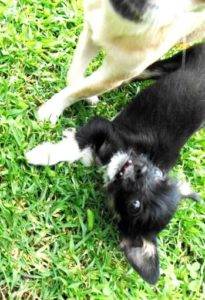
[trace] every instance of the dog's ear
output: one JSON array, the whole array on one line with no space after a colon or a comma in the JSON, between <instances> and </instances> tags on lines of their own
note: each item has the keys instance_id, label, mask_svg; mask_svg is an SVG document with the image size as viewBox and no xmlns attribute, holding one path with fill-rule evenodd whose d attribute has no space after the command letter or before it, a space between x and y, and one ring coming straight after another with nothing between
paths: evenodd
<instances>
[{"instance_id":1,"label":"dog's ear","mask_svg":"<svg viewBox=\"0 0 205 300\"><path fill-rule=\"evenodd\" d=\"M130 238L123 238L120 244L120 246L124 253L127 259L131 265L139 274L144 280L151 284L155 284L157 281L159 277L159 261L157 249L157 243L156 238L154 235L147 237L138 237L138 238L134 240Z\"/></svg>"}]
</instances>

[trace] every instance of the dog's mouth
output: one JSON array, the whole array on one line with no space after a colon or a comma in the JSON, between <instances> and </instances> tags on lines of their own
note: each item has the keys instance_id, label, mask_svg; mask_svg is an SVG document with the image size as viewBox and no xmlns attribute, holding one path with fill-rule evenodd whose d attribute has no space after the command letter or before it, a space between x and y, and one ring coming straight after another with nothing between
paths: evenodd
<instances>
[{"instance_id":1,"label":"dog's mouth","mask_svg":"<svg viewBox=\"0 0 205 300\"><path fill-rule=\"evenodd\" d=\"M119 171L116 175L115 177L117 178L121 178L129 171L130 167L133 167L133 163L131 159L130 159L126 161L123 165Z\"/></svg>"}]
</instances>

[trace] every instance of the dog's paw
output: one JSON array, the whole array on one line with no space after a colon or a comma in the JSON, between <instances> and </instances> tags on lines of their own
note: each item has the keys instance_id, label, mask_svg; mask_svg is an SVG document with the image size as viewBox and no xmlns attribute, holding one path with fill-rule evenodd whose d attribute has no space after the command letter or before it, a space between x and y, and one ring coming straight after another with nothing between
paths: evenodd
<instances>
[{"instance_id":1,"label":"dog's paw","mask_svg":"<svg viewBox=\"0 0 205 300\"><path fill-rule=\"evenodd\" d=\"M54 144L48 142L44 142L46 143L41 144L29 151L25 154L25 157L28 163L34 165L43 165L41 166L49 165L53 165L57 163L59 161L57 160L56 160L54 148Z\"/></svg>"},{"instance_id":2,"label":"dog's paw","mask_svg":"<svg viewBox=\"0 0 205 300\"><path fill-rule=\"evenodd\" d=\"M76 129L74 128L70 128L63 131L63 137L65 138L67 138L70 139L68 138L73 139L74 138L76 131Z\"/></svg>"},{"instance_id":3,"label":"dog's paw","mask_svg":"<svg viewBox=\"0 0 205 300\"><path fill-rule=\"evenodd\" d=\"M37 115L38 120L43 121L49 121L53 124L55 124L62 113L64 109L64 106L62 102L62 98L59 97L58 94L56 94L49 100L45 103L40 106L38 110Z\"/></svg>"},{"instance_id":4,"label":"dog's paw","mask_svg":"<svg viewBox=\"0 0 205 300\"><path fill-rule=\"evenodd\" d=\"M178 188L182 198L189 198L197 202L201 202L202 200L199 194L194 191L193 190L189 183L184 181L182 181L178 183Z\"/></svg>"},{"instance_id":5,"label":"dog's paw","mask_svg":"<svg viewBox=\"0 0 205 300\"><path fill-rule=\"evenodd\" d=\"M86 100L89 104L93 106L98 105L96 104L100 101L99 100L98 96L91 96L93 97L86 98Z\"/></svg>"},{"instance_id":6,"label":"dog's paw","mask_svg":"<svg viewBox=\"0 0 205 300\"><path fill-rule=\"evenodd\" d=\"M27 162L34 165L39 165L43 166L48 165L54 165L60 162L67 162L72 163L82 158L82 153L83 153L79 147L78 143L75 136L75 130L71 129L73 130L68 130L64 132L63 137L63 139L57 143L52 143L46 142L37 146L30 151L28 151L25 155Z\"/></svg>"}]
</instances>

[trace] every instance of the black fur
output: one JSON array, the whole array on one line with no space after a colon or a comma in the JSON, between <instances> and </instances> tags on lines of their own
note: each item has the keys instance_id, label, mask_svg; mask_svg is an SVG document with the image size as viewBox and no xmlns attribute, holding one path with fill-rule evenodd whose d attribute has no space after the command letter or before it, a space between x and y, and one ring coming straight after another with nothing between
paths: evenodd
<instances>
[{"instance_id":1,"label":"black fur","mask_svg":"<svg viewBox=\"0 0 205 300\"><path fill-rule=\"evenodd\" d=\"M130 19L128 20L138 21L140 20L144 13L149 1L147 0L110 0L111 3L116 11L125 18Z\"/></svg>"},{"instance_id":2,"label":"black fur","mask_svg":"<svg viewBox=\"0 0 205 300\"><path fill-rule=\"evenodd\" d=\"M204 123L205 115L205 45L199 45L191 48L187 53L184 61L182 53L170 59L156 63L154 67L160 68L162 74L172 72L158 81L139 95L112 121L97 117L76 132L76 137L81 149L90 146L93 150L95 156L103 165L108 164L116 152L124 151L132 162L122 165L122 169L108 184L107 189L114 202L115 209L120 217L119 227L122 237L122 248L128 260L144 279L151 283L155 283L159 275L159 268L156 239L157 234L168 224L177 208L180 198L180 194L175 183L168 177L168 173L175 164L181 149L191 135Z\"/></svg>"},{"instance_id":3,"label":"black fur","mask_svg":"<svg viewBox=\"0 0 205 300\"><path fill-rule=\"evenodd\" d=\"M200 51L200 47L198 50L195 46L192 46L191 48L185 49L174 56L170 58L158 61L149 66L146 71L148 71L147 74L147 78L145 76L141 79L157 79L161 78L164 75L166 75L180 68L182 69L186 66L185 62L188 61L195 60L198 55L198 51ZM138 78L139 80L139 75Z\"/></svg>"}]
</instances>

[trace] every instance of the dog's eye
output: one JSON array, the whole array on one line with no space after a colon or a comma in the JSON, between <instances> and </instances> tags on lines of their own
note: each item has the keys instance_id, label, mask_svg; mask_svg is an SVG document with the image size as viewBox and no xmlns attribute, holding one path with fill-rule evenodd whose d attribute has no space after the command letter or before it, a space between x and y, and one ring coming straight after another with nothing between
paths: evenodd
<instances>
[{"instance_id":1,"label":"dog's eye","mask_svg":"<svg viewBox=\"0 0 205 300\"><path fill-rule=\"evenodd\" d=\"M139 200L135 200L133 203L133 207L136 209L139 209L141 205Z\"/></svg>"},{"instance_id":2,"label":"dog's eye","mask_svg":"<svg viewBox=\"0 0 205 300\"><path fill-rule=\"evenodd\" d=\"M133 215L133 216L138 214L140 210L141 206L141 204L139 200L136 200L134 201L130 203L129 202L128 209L130 214Z\"/></svg>"}]
</instances>

